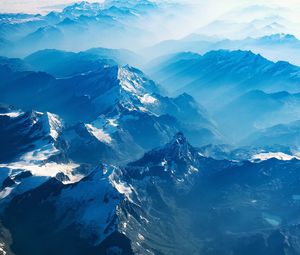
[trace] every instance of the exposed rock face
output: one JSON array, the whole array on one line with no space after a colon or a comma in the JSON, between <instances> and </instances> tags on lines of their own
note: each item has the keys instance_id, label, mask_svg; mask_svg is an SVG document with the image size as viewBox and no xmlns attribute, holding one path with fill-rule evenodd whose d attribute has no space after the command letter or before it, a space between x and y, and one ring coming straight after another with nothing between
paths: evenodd
<instances>
[{"instance_id":1,"label":"exposed rock face","mask_svg":"<svg viewBox=\"0 0 300 255\"><path fill-rule=\"evenodd\" d=\"M77 183L65 185L56 179L50 179L41 186L15 197L11 202L5 212L4 223L9 230L14 241L12 248L17 254L49 254L62 251L66 254L80 254L84 251L94 254L105 252L109 254L189 254L197 253L206 254L257 254L300 254L299 239L300 228L298 224L299 196L300 191L298 186L300 164L298 160L283 161L272 159L255 163L248 162L236 163L224 160L219 161L203 157L198 150L190 145L182 133L178 133L171 142L164 146L146 153L141 159L122 168L104 165L100 165L87 176ZM24 233L31 238L24 238ZM35 211L30 210L34 205Z\"/></svg>"}]
</instances>

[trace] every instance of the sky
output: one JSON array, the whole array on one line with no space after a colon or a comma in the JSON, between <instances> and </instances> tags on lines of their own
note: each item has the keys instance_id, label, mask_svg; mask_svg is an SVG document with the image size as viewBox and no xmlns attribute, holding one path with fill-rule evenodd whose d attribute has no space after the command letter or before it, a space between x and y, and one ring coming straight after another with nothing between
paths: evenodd
<instances>
[{"instance_id":1,"label":"sky","mask_svg":"<svg viewBox=\"0 0 300 255\"><path fill-rule=\"evenodd\" d=\"M76 2L76 0L51 0L53 1L45 0L0 0L0 8L1 12L15 12L38 13L44 13L54 9L61 9L65 5ZM178 2L191 2L195 4L211 6L213 11L214 8L218 11L223 9L225 11L236 6L243 4L276 4L282 6L292 7L296 5L300 7L300 0L239 0L221 0L223 1L217 0L178 0ZM104 0L86 0L92 2L101 2Z\"/></svg>"},{"instance_id":2,"label":"sky","mask_svg":"<svg viewBox=\"0 0 300 255\"><path fill-rule=\"evenodd\" d=\"M248 22L245 15L240 15L240 13L231 10L239 9L244 6L253 5L268 6L274 8L279 8L272 14L276 15L280 15L295 24L291 30L294 35L300 37L300 30L298 25L300 22L299 16L300 10L300 0L221 0L151 0L154 1L158 1L162 2L167 1L176 1L180 3L189 3L193 5L187 13L183 13L181 17L185 20L176 21L176 25L172 24L172 21L161 19L161 17L157 17L160 22L164 22L165 26L169 23L171 35L165 35L171 38L176 39L184 36L211 22L216 19L223 19L227 20L232 18L236 22ZM81 0L13 0L0 0L0 12L4 13L7 12L14 13L18 12L29 13L36 13L45 14L53 10L57 11L63 9L65 6L73 3L83 1ZM102 2L105 0L85 0L91 2ZM252 12L248 15L252 20ZM231 13L231 17L227 16Z\"/></svg>"},{"instance_id":3,"label":"sky","mask_svg":"<svg viewBox=\"0 0 300 255\"><path fill-rule=\"evenodd\" d=\"M6 12L10 12L15 13L15 12L34 13L45 13L50 11L54 9L59 9L64 8L62 7L71 3L78 2L80 1L72 0L51 0L53 1L45 0L0 0L0 9L2 13ZM88 0L86 1L93 2L102 2L103 0Z\"/></svg>"}]
</instances>

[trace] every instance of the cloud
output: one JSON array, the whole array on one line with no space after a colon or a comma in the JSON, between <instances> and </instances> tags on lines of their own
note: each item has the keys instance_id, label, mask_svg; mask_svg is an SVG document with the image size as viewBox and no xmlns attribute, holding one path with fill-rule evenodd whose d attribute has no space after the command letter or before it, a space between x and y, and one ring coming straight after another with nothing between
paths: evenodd
<instances>
[{"instance_id":1,"label":"cloud","mask_svg":"<svg viewBox=\"0 0 300 255\"><path fill-rule=\"evenodd\" d=\"M1 0L0 2L0 6L1 12L6 13L16 13L20 12L27 13L46 13L52 10L55 10L63 8L66 5L74 3L79 1L69 0L56 0L52 1L46 0ZM85 1L92 2L103 2L103 0L87 0Z\"/></svg>"},{"instance_id":2,"label":"cloud","mask_svg":"<svg viewBox=\"0 0 300 255\"><path fill-rule=\"evenodd\" d=\"M300 6L299 0L290 0L286 1L278 0L221 0L223 1L215 0L180 0L179 3L189 3L194 5L194 6L203 8L205 10L209 10L210 15L220 14L220 12L224 12L230 10L228 9L248 4L275 4L280 6L291 7ZM47 0L0 0L0 6L1 12L15 12L38 13L43 13L51 10L52 9L60 9L64 6L79 1L73 0L55 0L51 1ZM105 0L85 0L91 2L102 2ZM167 2L166 0L155 0L161 2ZM172 2L170 0L168 2Z\"/></svg>"},{"instance_id":3,"label":"cloud","mask_svg":"<svg viewBox=\"0 0 300 255\"><path fill-rule=\"evenodd\" d=\"M260 6L270 6L273 8L278 8L278 14L275 9L274 15L280 15L298 25L299 18L300 4L300 0L290 0L286 1L278 0L197 0L155 0L155 1L164 3L175 2L182 4L188 4L188 7L183 10L176 13L176 18L172 20L170 16L162 17L156 17L152 21L153 30L158 34L160 25L163 24L169 28L170 34L163 34L158 37L180 38L195 31L201 27L216 19L228 18L231 14L230 20L231 19L237 22L249 22L254 18L258 18L252 13L248 14L248 20L246 19L247 15L239 15L238 9L239 10L246 6L251 6L255 5ZM38 13L44 14L52 10L57 10L61 9L67 5L76 2L76 0L0 0L0 8L2 12L15 12ZM300 35L298 27L296 26L292 29L295 35ZM103 2L103 0L86 0L90 2ZM236 15L233 10L237 10ZM284 9L286 12L282 13Z\"/></svg>"}]
</instances>

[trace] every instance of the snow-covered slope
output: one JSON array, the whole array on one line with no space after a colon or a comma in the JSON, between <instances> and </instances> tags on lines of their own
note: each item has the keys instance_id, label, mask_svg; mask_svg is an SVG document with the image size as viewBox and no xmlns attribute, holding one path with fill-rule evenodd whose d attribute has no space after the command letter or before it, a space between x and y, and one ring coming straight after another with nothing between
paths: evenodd
<instances>
[{"instance_id":1,"label":"snow-covered slope","mask_svg":"<svg viewBox=\"0 0 300 255\"><path fill-rule=\"evenodd\" d=\"M58 116L50 113L44 113L33 111L26 112L6 110L2 109L0 116L1 129L0 133L1 139L1 161L0 165L1 171L1 189L0 193L1 199L8 198L15 195L36 187L40 185L48 179L55 176L66 182L78 181L82 176L75 176L72 171L80 166L68 160L65 153L66 145L61 137L63 125Z\"/></svg>"},{"instance_id":2,"label":"snow-covered slope","mask_svg":"<svg viewBox=\"0 0 300 255\"><path fill-rule=\"evenodd\" d=\"M158 254L190 254L197 250L204 254L210 254L208 250L221 252L225 254L243 254L247 251L257 251L257 239L266 241L260 249L259 254L275 254L274 249L282 249L293 252L299 250L299 217L296 213L299 209L299 186L296 181L299 177L299 160L282 161L274 159L254 162L234 162L223 160L215 160L203 157L198 150L191 146L182 133L178 133L167 145L153 150L137 161L120 168L102 164L77 183L63 184L55 179L51 179L37 188L14 198L5 211L4 224L14 239L14 251L23 254L33 250L38 253L49 254L59 251L63 253L70 251L74 254L80 254L84 251L90 254ZM44 231L37 235L37 230L42 227ZM287 246L284 240L288 240L291 245ZM26 231L26 242L24 242L24 231ZM35 211L28 210L34 205Z\"/></svg>"},{"instance_id":3,"label":"snow-covered slope","mask_svg":"<svg viewBox=\"0 0 300 255\"><path fill-rule=\"evenodd\" d=\"M71 157L79 157L86 163L97 163L101 158L107 162L128 161L137 158L142 155L145 151L168 142L176 132L182 131L186 133L187 137L192 140L194 145L201 145L219 142L222 138L208 114L191 96L184 94L176 98L163 96L158 85L138 69L128 66L122 66L109 65L100 63L97 70L65 78L55 78L45 73L35 72L13 72L1 86L5 87L4 94L0 99L27 108L35 108L42 111L56 112L66 123L66 135L69 145ZM49 97L55 98L54 104L49 102ZM23 84L28 84L25 92Z\"/></svg>"}]
</instances>

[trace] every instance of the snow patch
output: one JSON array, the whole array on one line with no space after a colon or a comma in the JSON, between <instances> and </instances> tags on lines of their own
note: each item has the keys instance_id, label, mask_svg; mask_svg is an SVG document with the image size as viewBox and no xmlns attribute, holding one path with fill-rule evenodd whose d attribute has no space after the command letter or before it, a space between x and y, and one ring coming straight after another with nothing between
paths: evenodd
<instances>
[{"instance_id":1,"label":"snow patch","mask_svg":"<svg viewBox=\"0 0 300 255\"><path fill-rule=\"evenodd\" d=\"M0 116L7 116L13 118L19 117L19 116L23 114L23 112L17 111L13 112L5 113L0 113Z\"/></svg>"},{"instance_id":2,"label":"snow patch","mask_svg":"<svg viewBox=\"0 0 300 255\"><path fill-rule=\"evenodd\" d=\"M7 254L5 250L4 249L5 246L4 243L0 243L0 252L2 255L6 255Z\"/></svg>"},{"instance_id":3,"label":"snow patch","mask_svg":"<svg viewBox=\"0 0 300 255\"><path fill-rule=\"evenodd\" d=\"M263 217L265 221L269 223L271 225L275 227L278 227L281 223L281 219L278 217L267 213L263 213Z\"/></svg>"},{"instance_id":4,"label":"snow patch","mask_svg":"<svg viewBox=\"0 0 300 255\"><path fill-rule=\"evenodd\" d=\"M146 108L141 106L142 107L137 108L141 111L144 112L147 112L145 113L149 112Z\"/></svg>"},{"instance_id":5,"label":"snow patch","mask_svg":"<svg viewBox=\"0 0 300 255\"><path fill-rule=\"evenodd\" d=\"M165 159L161 162L161 166L167 166L168 163L166 159Z\"/></svg>"},{"instance_id":6,"label":"snow patch","mask_svg":"<svg viewBox=\"0 0 300 255\"><path fill-rule=\"evenodd\" d=\"M109 177L110 182L115 189L121 194L125 196L130 202L134 203L132 199L131 200L131 196L133 192L133 188L129 185L129 186L125 183L120 180L119 175L121 173L117 173L117 171L114 171Z\"/></svg>"},{"instance_id":7,"label":"snow patch","mask_svg":"<svg viewBox=\"0 0 300 255\"><path fill-rule=\"evenodd\" d=\"M190 174L195 173L199 171L198 169L192 166L189 166L188 174L189 173Z\"/></svg>"},{"instance_id":8,"label":"snow patch","mask_svg":"<svg viewBox=\"0 0 300 255\"><path fill-rule=\"evenodd\" d=\"M46 114L49 122L50 130L50 134L55 140L57 139L59 135L59 131L61 130L62 126L61 121L60 121L58 116L54 114L47 112Z\"/></svg>"},{"instance_id":9,"label":"snow patch","mask_svg":"<svg viewBox=\"0 0 300 255\"><path fill-rule=\"evenodd\" d=\"M7 187L0 192L0 200L5 198L6 199L11 199L14 195L21 194L27 191L35 188L46 182L49 178L54 177L59 173L63 173L69 177L69 180L64 182L66 184L77 182L84 177L81 175L72 175L73 170L79 166L79 165L71 163L67 164L47 163L43 165L34 164L26 162L15 162L17 163L5 164L0 164L0 168L2 167L9 168L11 172L9 176L13 176L18 174L24 171L31 171L32 176L23 179L11 187Z\"/></svg>"},{"instance_id":10,"label":"snow patch","mask_svg":"<svg viewBox=\"0 0 300 255\"><path fill-rule=\"evenodd\" d=\"M132 73L128 70L125 68L119 68L118 73L118 78L120 82L121 87L126 91L131 92L129 93L137 94L138 92L137 88L139 88L141 87L139 83L136 80L136 78L133 73Z\"/></svg>"},{"instance_id":11,"label":"snow patch","mask_svg":"<svg viewBox=\"0 0 300 255\"><path fill-rule=\"evenodd\" d=\"M141 103L146 104L153 104L157 102L158 100L152 96L148 94L146 94L141 97L140 98Z\"/></svg>"},{"instance_id":12,"label":"snow patch","mask_svg":"<svg viewBox=\"0 0 300 255\"><path fill-rule=\"evenodd\" d=\"M300 160L300 158L280 152L271 152L267 153L262 153L256 154L252 156L251 161L263 161L268 160L274 158L280 160L287 161L295 159Z\"/></svg>"},{"instance_id":13,"label":"snow patch","mask_svg":"<svg viewBox=\"0 0 300 255\"><path fill-rule=\"evenodd\" d=\"M47 112L48 113L43 113L35 112L38 114L42 114L42 115L39 121L41 122L43 127L43 131L50 135L56 141L62 128L62 124L58 116L54 114Z\"/></svg>"},{"instance_id":14,"label":"snow patch","mask_svg":"<svg viewBox=\"0 0 300 255\"><path fill-rule=\"evenodd\" d=\"M56 175L57 174L61 172L71 177L73 176L74 178L73 180L74 182L78 180L78 175L77 177L72 175L72 171L80 165L73 163L64 164L60 164L52 162L43 164L34 164L33 162L19 161L20 162L16 162L7 164L0 164L0 168L8 168L11 170L20 170L29 171L35 176L51 177L55 177Z\"/></svg>"},{"instance_id":15,"label":"snow patch","mask_svg":"<svg viewBox=\"0 0 300 255\"><path fill-rule=\"evenodd\" d=\"M112 137L111 139L110 135L105 132L104 131L103 129L99 129L95 127L90 124L85 124L85 126L90 134L97 138L99 141L109 144L112 142Z\"/></svg>"},{"instance_id":16,"label":"snow patch","mask_svg":"<svg viewBox=\"0 0 300 255\"><path fill-rule=\"evenodd\" d=\"M144 241L145 239L143 235L139 233L138 234L138 238L139 240Z\"/></svg>"},{"instance_id":17,"label":"snow patch","mask_svg":"<svg viewBox=\"0 0 300 255\"><path fill-rule=\"evenodd\" d=\"M149 220L144 217L141 215L140 214L140 219L146 222L147 223L149 223Z\"/></svg>"},{"instance_id":18,"label":"snow patch","mask_svg":"<svg viewBox=\"0 0 300 255\"><path fill-rule=\"evenodd\" d=\"M52 144L40 145L37 143L36 142L35 147L39 149L37 149L26 153L21 157L21 161L36 163L46 160L51 156L55 155L55 154L59 153L59 150Z\"/></svg>"},{"instance_id":19,"label":"snow patch","mask_svg":"<svg viewBox=\"0 0 300 255\"><path fill-rule=\"evenodd\" d=\"M132 192L131 188L124 183L120 181L116 181L111 178L110 179L112 184L116 189L119 193L124 195L131 201L130 197L132 193Z\"/></svg>"},{"instance_id":20,"label":"snow patch","mask_svg":"<svg viewBox=\"0 0 300 255\"><path fill-rule=\"evenodd\" d=\"M109 126L110 125L114 127L118 127L118 124L116 119L108 119Z\"/></svg>"},{"instance_id":21,"label":"snow patch","mask_svg":"<svg viewBox=\"0 0 300 255\"><path fill-rule=\"evenodd\" d=\"M0 200L4 199L5 198L11 194L13 190L13 188L11 187L7 187L1 191L0 194ZM0 250L1 252L1 248Z\"/></svg>"},{"instance_id":22,"label":"snow patch","mask_svg":"<svg viewBox=\"0 0 300 255\"><path fill-rule=\"evenodd\" d=\"M110 224L118 223L115 220L116 209L122 198L114 188L108 179L111 169L96 169L87 177L82 181L68 188L63 190L57 201L57 213L58 217L71 213L73 217L65 217L68 219L76 222L82 225L82 236L88 238L97 235L98 239L96 244L99 244L102 240L115 230L115 226ZM70 225L73 222L69 222ZM111 227L107 227L111 225Z\"/></svg>"}]
</instances>

